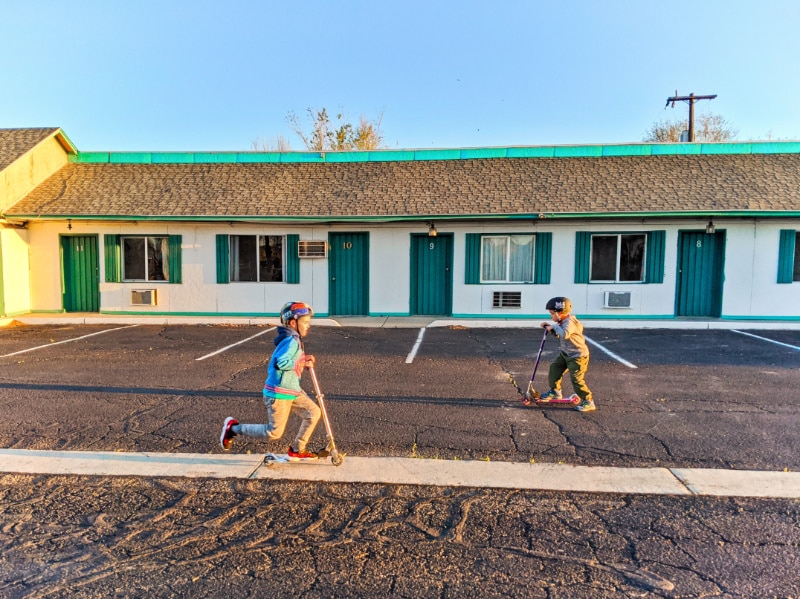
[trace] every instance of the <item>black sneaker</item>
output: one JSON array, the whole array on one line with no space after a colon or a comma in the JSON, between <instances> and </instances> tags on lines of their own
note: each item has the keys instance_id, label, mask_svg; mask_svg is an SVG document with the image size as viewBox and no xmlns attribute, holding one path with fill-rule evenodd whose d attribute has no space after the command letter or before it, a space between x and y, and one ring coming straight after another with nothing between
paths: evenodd
<instances>
[{"instance_id":1,"label":"black sneaker","mask_svg":"<svg viewBox=\"0 0 800 599\"><path fill-rule=\"evenodd\" d=\"M238 421L231 417L227 417L224 422L220 438L220 444L223 450L229 450L232 444L232 439L237 435L230 429L235 425L239 425Z\"/></svg>"}]
</instances>

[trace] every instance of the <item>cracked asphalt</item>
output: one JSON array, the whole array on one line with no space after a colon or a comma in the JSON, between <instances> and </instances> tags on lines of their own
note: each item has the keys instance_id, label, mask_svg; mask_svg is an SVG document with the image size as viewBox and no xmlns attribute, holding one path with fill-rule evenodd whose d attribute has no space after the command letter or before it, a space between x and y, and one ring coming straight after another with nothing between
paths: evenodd
<instances>
[{"instance_id":1,"label":"cracked asphalt","mask_svg":"<svg viewBox=\"0 0 800 599\"><path fill-rule=\"evenodd\" d=\"M799 597L800 588L800 501L790 500L565 493L393 485L354 485L257 481L11 475L0 475L0 597L268 597ZM314 355L340 449L348 454L551 462L594 465L800 470L799 419L800 351L727 331L635 330L586 329L593 340L637 366L634 370L594 347L587 381L596 396L597 413L521 407L514 383L527 384L540 337L539 329L429 328L412 364L404 363L419 330L315 327L306 344ZM112 331L113 326L11 326L0 329L0 446L8 448L217 453L219 428L225 415L256 423L265 417L259 394L272 341L271 332L204 360L197 359L265 329L241 326L140 326ZM236 439L232 452L281 451L284 445ZM800 346L800 334L788 331L752 332L785 344ZM549 340L536 381L540 389L557 344ZM324 442L321 425L312 444ZM48 347L7 356L42 344ZM78 341L59 342L102 331Z\"/></svg>"}]
</instances>

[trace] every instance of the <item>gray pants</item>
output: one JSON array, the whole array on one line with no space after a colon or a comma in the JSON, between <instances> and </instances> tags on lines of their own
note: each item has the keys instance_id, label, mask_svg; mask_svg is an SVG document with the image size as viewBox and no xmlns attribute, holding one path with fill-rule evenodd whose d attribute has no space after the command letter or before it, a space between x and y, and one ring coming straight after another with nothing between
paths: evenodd
<instances>
[{"instance_id":1,"label":"gray pants","mask_svg":"<svg viewBox=\"0 0 800 599\"><path fill-rule=\"evenodd\" d=\"M293 400L276 399L265 397L264 401L268 412L268 424L242 424L234 425L231 429L235 434L251 437L266 438L270 440L277 440L283 436L290 414L293 410L299 413L302 420L300 427L291 446L297 451L304 451L321 416L321 409L307 394L303 393Z\"/></svg>"}]
</instances>

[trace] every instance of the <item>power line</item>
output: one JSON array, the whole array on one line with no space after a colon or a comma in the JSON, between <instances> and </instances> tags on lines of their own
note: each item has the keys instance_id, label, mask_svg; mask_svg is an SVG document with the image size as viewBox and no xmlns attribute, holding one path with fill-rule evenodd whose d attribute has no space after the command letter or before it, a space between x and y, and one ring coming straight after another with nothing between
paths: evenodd
<instances>
[{"instance_id":1,"label":"power line","mask_svg":"<svg viewBox=\"0 0 800 599\"><path fill-rule=\"evenodd\" d=\"M695 135L694 134L694 105L697 100L710 100L715 99L718 95L702 95L698 96L692 93L688 96L678 96L676 91L676 95L667 99L666 108L671 102L674 109L676 101L685 101L689 103L689 142L694 142Z\"/></svg>"}]
</instances>

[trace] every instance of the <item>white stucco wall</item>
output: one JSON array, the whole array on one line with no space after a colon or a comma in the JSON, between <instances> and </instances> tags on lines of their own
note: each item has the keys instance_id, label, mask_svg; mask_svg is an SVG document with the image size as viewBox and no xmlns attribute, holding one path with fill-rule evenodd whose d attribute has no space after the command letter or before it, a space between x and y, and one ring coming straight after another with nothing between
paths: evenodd
<instances>
[{"instance_id":1,"label":"white stucco wall","mask_svg":"<svg viewBox=\"0 0 800 599\"><path fill-rule=\"evenodd\" d=\"M329 231L369 231L370 267L370 314L409 314L411 234L423 232L419 224L327 227L300 227L239 224L121 223L108 225L73 221L71 231L65 223L30 223L27 232L4 231L3 263L7 289L12 267L25 269L18 257L25 254L30 243L30 310L35 311L62 310L59 234L95 234L99 235L101 312L124 311L191 314L276 314L286 300L309 301L319 313L327 313L329 302L328 259L300 259L300 284L270 283L216 283L216 234L299 234L301 239L327 240ZM453 233L453 314L457 316L525 317L545 315L544 306L548 298L562 294L572 299L576 313L596 317L619 318L651 317L671 318L674 313L679 230L702 230L705 224L698 220L643 223L606 222L579 230L607 232L667 230L664 284L574 284L576 223L527 225L490 224L485 226L436 224L440 234ZM717 230L726 232L726 245L723 317L759 317L770 315L800 319L800 283L777 285L779 229L800 229L800 222L746 221L717 222ZM539 230L552 233L551 284L469 285L464 284L465 233L535 233ZM182 235L182 284L157 283L105 283L103 233L127 235ZM493 291L521 291L522 309L492 309ZM603 309L604 291L631 291L631 309ZM132 306L130 291L156 288L159 302L156 306ZM25 306L23 292L13 306ZM13 310L7 299L6 312Z\"/></svg>"}]
</instances>

